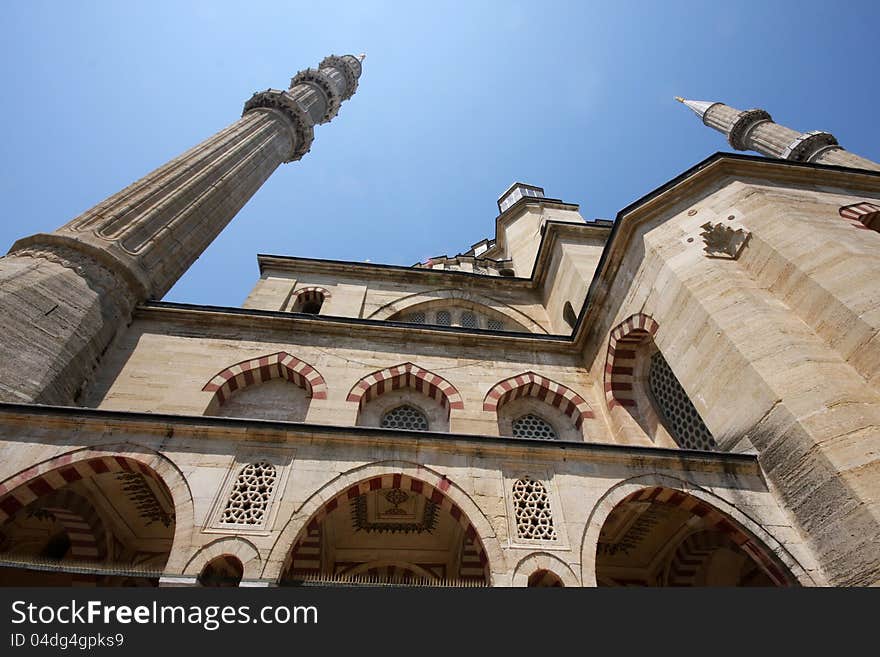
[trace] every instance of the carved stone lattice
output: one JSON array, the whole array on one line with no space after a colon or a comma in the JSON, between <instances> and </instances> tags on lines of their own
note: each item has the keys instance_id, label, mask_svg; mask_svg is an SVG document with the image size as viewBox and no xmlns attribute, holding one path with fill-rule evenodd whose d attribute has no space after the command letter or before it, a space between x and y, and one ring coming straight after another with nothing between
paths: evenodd
<instances>
[{"instance_id":1,"label":"carved stone lattice","mask_svg":"<svg viewBox=\"0 0 880 657\"><path fill-rule=\"evenodd\" d=\"M246 465L239 474L221 518L222 523L249 525L259 525L263 523L269 500L276 481L277 475L275 467L264 461Z\"/></svg>"},{"instance_id":2,"label":"carved stone lattice","mask_svg":"<svg viewBox=\"0 0 880 657\"><path fill-rule=\"evenodd\" d=\"M557 540L557 535L553 522L549 496L546 488L542 483L527 477L517 480L513 487L513 499L517 531L519 539L542 540Z\"/></svg>"},{"instance_id":3,"label":"carved stone lattice","mask_svg":"<svg viewBox=\"0 0 880 657\"><path fill-rule=\"evenodd\" d=\"M750 233L740 228L735 230L721 223L714 224L710 221L701 226L702 230L701 235L705 245L703 250L708 257L731 259L736 260L750 237Z\"/></svg>"},{"instance_id":4,"label":"carved stone lattice","mask_svg":"<svg viewBox=\"0 0 880 657\"><path fill-rule=\"evenodd\" d=\"M716 448L715 440L659 350L651 359L649 374L649 385L652 395L670 433L679 446L687 449L712 450Z\"/></svg>"},{"instance_id":5,"label":"carved stone lattice","mask_svg":"<svg viewBox=\"0 0 880 657\"><path fill-rule=\"evenodd\" d=\"M423 413L412 406L404 405L395 408L384 415L381 421L381 427L387 428L422 431L427 431L429 426L427 419Z\"/></svg>"},{"instance_id":6,"label":"carved stone lattice","mask_svg":"<svg viewBox=\"0 0 880 657\"><path fill-rule=\"evenodd\" d=\"M554 440L558 439L558 435L550 424L540 417L532 414L528 414L517 419L513 423L512 428L514 437L546 440Z\"/></svg>"}]
</instances>

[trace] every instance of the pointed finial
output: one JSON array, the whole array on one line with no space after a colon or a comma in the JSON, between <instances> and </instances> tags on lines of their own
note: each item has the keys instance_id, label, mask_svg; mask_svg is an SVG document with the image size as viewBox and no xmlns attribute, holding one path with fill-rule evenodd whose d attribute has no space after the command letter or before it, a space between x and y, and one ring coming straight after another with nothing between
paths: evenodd
<instances>
[{"instance_id":1,"label":"pointed finial","mask_svg":"<svg viewBox=\"0 0 880 657\"><path fill-rule=\"evenodd\" d=\"M359 59L362 63L366 56L366 53L362 53L357 56L358 61Z\"/></svg>"},{"instance_id":2,"label":"pointed finial","mask_svg":"<svg viewBox=\"0 0 880 657\"><path fill-rule=\"evenodd\" d=\"M708 101L699 101L689 100L679 97L675 97L676 100L682 103L696 114L702 119L703 119L709 108L719 103Z\"/></svg>"}]
</instances>

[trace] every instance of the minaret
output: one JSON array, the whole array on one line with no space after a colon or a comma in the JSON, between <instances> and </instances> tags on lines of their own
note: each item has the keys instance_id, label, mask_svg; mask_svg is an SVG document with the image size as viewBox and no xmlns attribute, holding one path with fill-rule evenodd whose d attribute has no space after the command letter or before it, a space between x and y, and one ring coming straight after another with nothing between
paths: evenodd
<instances>
[{"instance_id":1,"label":"minaret","mask_svg":"<svg viewBox=\"0 0 880 657\"><path fill-rule=\"evenodd\" d=\"M49 234L38 234L17 241L0 263L0 401L73 405L98 361L119 329L126 326L136 303L161 298L201 254L281 163L299 160L311 149L314 125L329 122L357 88L364 54L326 57L317 68L297 72L286 91L271 89L254 94L245 104L241 119Z\"/></svg>"},{"instance_id":2,"label":"minaret","mask_svg":"<svg viewBox=\"0 0 880 657\"><path fill-rule=\"evenodd\" d=\"M832 134L820 131L814 131L802 133L774 123L769 113L761 109L739 110L719 102L694 101L676 97L678 101L685 105L701 118L704 124L724 134L733 148L739 150L753 150L770 157L799 162L810 162L856 168L880 170L880 164L851 153L842 148Z\"/></svg>"}]
</instances>

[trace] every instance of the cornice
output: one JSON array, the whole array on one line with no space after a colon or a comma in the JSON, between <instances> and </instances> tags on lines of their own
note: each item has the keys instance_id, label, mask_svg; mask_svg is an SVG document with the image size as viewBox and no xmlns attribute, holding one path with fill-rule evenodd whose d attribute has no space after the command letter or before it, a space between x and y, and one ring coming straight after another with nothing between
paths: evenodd
<instances>
[{"instance_id":1,"label":"cornice","mask_svg":"<svg viewBox=\"0 0 880 657\"><path fill-rule=\"evenodd\" d=\"M756 455L599 443L562 441L550 443L543 440L473 434L403 431L373 427L343 426L205 416L194 416L24 404L0 403L0 424L25 427L52 428L69 434L93 431L99 435L127 432L153 435L166 441L175 437L215 440L244 441L296 444L334 444L419 450L432 449L454 454L492 455L501 458L546 459L635 464L639 467L718 472L758 476L760 469Z\"/></svg>"},{"instance_id":2,"label":"cornice","mask_svg":"<svg viewBox=\"0 0 880 657\"><path fill-rule=\"evenodd\" d=\"M231 328L249 328L261 331L281 331L287 336L295 333L326 336L354 336L375 341L418 342L459 346L479 346L488 349L509 349L513 343L521 348L564 353L571 352L571 336L522 332L473 329L451 326L419 325L404 322L274 311L165 302L148 302L135 308L135 319L170 322L183 326L216 327L219 331Z\"/></svg>"}]
</instances>

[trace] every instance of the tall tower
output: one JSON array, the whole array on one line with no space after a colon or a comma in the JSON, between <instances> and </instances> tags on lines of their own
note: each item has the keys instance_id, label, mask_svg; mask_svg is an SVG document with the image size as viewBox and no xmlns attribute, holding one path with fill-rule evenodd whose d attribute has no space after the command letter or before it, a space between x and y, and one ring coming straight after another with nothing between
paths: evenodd
<instances>
[{"instance_id":1,"label":"tall tower","mask_svg":"<svg viewBox=\"0 0 880 657\"><path fill-rule=\"evenodd\" d=\"M136 303L162 297L217 236L281 163L299 160L311 149L314 125L329 122L357 88L364 56L328 56L316 68L298 72L286 91L271 89L254 94L245 104L241 119L54 231L19 239L0 261L0 383L1 401L72 405L100 357L120 328L125 326Z\"/></svg>"},{"instance_id":2,"label":"tall tower","mask_svg":"<svg viewBox=\"0 0 880 657\"><path fill-rule=\"evenodd\" d=\"M700 117L704 124L724 134L733 148L737 150L752 150L771 157L798 162L811 162L880 171L880 164L846 151L831 133L815 131L801 133L773 122L769 113L762 109L739 110L719 102L696 101L675 97L678 101L684 104Z\"/></svg>"}]
</instances>

